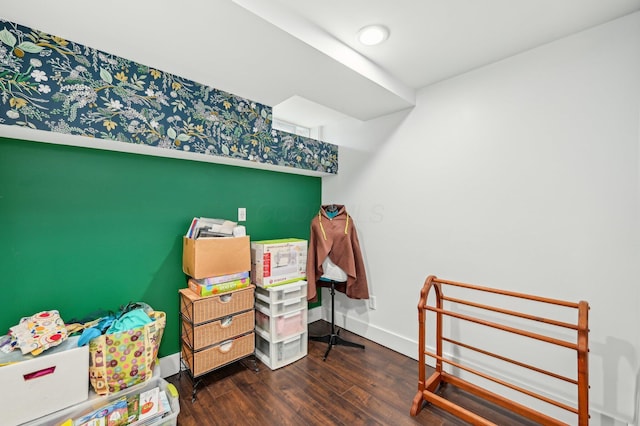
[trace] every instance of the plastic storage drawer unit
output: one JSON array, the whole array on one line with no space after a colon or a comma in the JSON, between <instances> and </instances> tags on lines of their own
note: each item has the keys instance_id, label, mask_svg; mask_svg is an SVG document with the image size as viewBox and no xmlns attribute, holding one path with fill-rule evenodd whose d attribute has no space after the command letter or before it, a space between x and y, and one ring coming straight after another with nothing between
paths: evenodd
<instances>
[{"instance_id":1,"label":"plastic storage drawer unit","mask_svg":"<svg viewBox=\"0 0 640 426\"><path fill-rule=\"evenodd\" d=\"M307 281L301 280L296 282L268 288L256 287L256 294L263 296L263 300L267 299L271 304L293 299L298 299L307 295Z\"/></svg>"},{"instance_id":2,"label":"plastic storage drawer unit","mask_svg":"<svg viewBox=\"0 0 640 426\"><path fill-rule=\"evenodd\" d=\"M302 297L275 303L265 300L264 296L256 293L255 308L263 312L268 312L269 315L274 316L293 312L307 307L307 302L306 297Z\"/></svg>"},{"instance_id":3,"label":"plastic storage drawer unit","mask_svg":"<svg viewBox=\"0 0 640 426\"><path fill-rule=\"evenodd\" d=\"M255 314L256 331L272 342L280 341L307 331L307 310L303 309L290 313L277 316L271 316L267 313L260 311L258 307Z\"/></svg>"},{"instance_id":4,"label":"plastic storage drawer unit","mask_svg":"<svg viewBox=\"0 0 640 426\"><path fill-rule=\"evenodd\" d=\"M256 333L256 345L255 356L271 369L274 370L294 362L306 356L307 352L307 334L306 332L280 342L273 343Z\"/></svg>"}]
</instances>

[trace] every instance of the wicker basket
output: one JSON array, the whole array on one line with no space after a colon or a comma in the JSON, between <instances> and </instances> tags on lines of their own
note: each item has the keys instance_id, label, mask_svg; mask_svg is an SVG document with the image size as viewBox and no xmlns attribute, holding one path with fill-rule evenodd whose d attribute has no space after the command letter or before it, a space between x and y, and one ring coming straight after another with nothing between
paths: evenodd
<instances>
[{"instance_id":1,"label":"wicker basket","mask_svg":"<svg viewBox=\"0 0 640 426\"><path fill-rule=\"evenodd\" d=\"M254 305L254 285L245 288L214 296L200 297L192 291L188 289L180 289L181 307L181 313L186 320L196 325L236 313L242 311L253 309Z\"/></svg>"},{"instance_id":2,"label":"wicker basket","mask_svg":"<svg viewBox=\"0 0 640 426\"><path fill-rule=\"evenodd\" d=\"M255 345L255 334L252 332L247 334L230 339L199 351L194 351L186 344L182 344L182 357L184 361L194 377L197 377L219 367L237 360L254 353Z\"/></svg>"},{"instance_id":3,"label":"wicker basket","mask_svg":"<svg viewBox=\"0 0 640 426\"><path fill-rule=\"evenodd\" d=\"M241 335L253 330L255 323L254 310L247 311L225 317L196 326L186 321L182 321L182 338L192 349L196 351L207 346L223 341L232 337Z\"/></svg>"}]
</instances>

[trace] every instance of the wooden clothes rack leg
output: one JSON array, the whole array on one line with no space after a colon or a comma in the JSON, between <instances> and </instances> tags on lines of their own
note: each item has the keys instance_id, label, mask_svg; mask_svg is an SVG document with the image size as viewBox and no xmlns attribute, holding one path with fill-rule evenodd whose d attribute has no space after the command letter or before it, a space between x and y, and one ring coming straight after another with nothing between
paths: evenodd
<instances>
[{"instance_id":1,"label":"wooden clothes rack leg","mask_svg":"<svg viewBox=\"0 0 640 426\"><path fill-rule=\"evenodd\" d=\"M325 362L333 346L339 345L358 348L365 349L364 345L356 343L346 340L339 336L340 329L335 326L335 288L336 282L332 280L330 289L331 299L331 329L330 333L322 336L310 336L309 338L314 341L318 341L328 343L327 349L323 357L323 361Z\"/></svg>"},{"instance_id":2,"label":"wooden clothes rack leg","mask_svg":"<svg viewBox=\"0 0 640 426\"><path fill-rule=\"evenodd\" d=\"M418 391L413 399L410 414L415 417L427 402L447 411L474 425L495 426L492 422L446 399L438 393L439 387L448 383L478 397L542 425L567 425L564 421L508 397L504 392L500 393L491 391L444 369L444 364L479 378L493 382L502 390L516 391L522 396L538 400L576 416L577 425L585 426L589 425L588 330L588 316L589 306L586 301L573 302L441 279L431 275L426 280L421 291L418 306L419 349L418 370ZM454 321L462 321L566 349L568 358L577 354L576 375L564 376L506 356L445 336L447 330L443 330L443 320L445 316ZM552 379L574 385L576 390L576 400L568 404L505 379L491 376L487 370L483 371L470 367L464 357L452 358L443 351L443 342L453 346L491 357L494 361L527 369L541 378ZM477 293L493 294L517 300L527 300L531 309L552 306L572 310L577 313L577 320L573 322L560 321L556 315L549 317L504 308L497 304L493 305L478 303L476 299ZM530 325L543 323L574 335L573 339L561 339L546 333L530 330ZM429 328L435 335L435 353L426 348L426 311L435 314L435 321ZM472 314L476 311L460 310L460 306L502 315L493 321ZM518 328L498 320L506 317L528 320L528 326ZM444 294L444 286L462 289L465 299ZM434 372L427 378L425 365L427 357L435 361ZM432 303L428 303L428 296L433 289Z\"/></svg>"}]
</instances>

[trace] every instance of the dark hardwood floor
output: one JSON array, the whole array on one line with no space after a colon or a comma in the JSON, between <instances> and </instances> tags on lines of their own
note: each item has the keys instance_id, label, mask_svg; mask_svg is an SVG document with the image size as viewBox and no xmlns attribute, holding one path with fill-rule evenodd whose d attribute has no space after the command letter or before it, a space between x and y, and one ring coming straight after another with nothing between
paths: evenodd
<instances>
[{"instance_id":1,"label":"dark hardwood floor","mask_svg":"<svg viewBox=\"0 0 640 426\"><path fill-rule=\"evenodd\" d=\"M192 382L186 373L170 376L167 380L175 384L180 394L180 411L177 422L179 426L206 425L341 425L466 425L467 423L434 406L425 406L416 418L409 415L413 398L417 391L417 361L342 329L339 334L346 339L366 346L366 350L343 346L334 346L326 361L322 360L328 344L310 340L306 357L292 364L273 371L257 360L258 372L251 370L252 362L238 362L209 373L198 386L196 401L191 400ZM500 425L531 425L535 424L479 400L449 385L443 389L443 396ZM329 333L330 325L322 320L308 325L311 336Z\"/></svg>"}]
</instances>

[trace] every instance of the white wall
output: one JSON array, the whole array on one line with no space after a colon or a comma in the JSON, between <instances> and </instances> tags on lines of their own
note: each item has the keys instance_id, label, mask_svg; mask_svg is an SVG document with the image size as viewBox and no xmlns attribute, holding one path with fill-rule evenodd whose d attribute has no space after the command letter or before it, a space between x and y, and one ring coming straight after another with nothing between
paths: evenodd
<instances>
[{"instance_id":1,"label":"white wall","mask_svg":"<svg viewBox=\"0 0 640 426\"><path fill-rule=\"evenodd\" d=\"M426 275L574 301L585 300L590 303L590 395L592 424L635 423L639 373L640 199L640 12L626 17L521 54L419 91L416 108L368 122L345 122L323 129L323 139L340 145L340 175L323 179L323 203L345 203L357 226L366 262L371 294L377 298L377 310L370 310L364 301L352 301L338 294L336 304L338 324L417 359L417 301ZM537 352L543 363L555 365L555 351Z\"/></svg>"}]
</instances>

